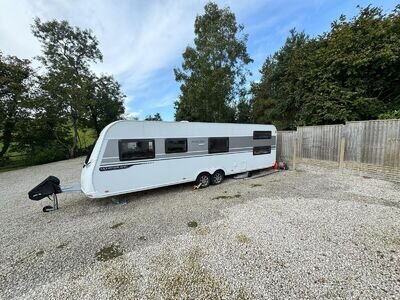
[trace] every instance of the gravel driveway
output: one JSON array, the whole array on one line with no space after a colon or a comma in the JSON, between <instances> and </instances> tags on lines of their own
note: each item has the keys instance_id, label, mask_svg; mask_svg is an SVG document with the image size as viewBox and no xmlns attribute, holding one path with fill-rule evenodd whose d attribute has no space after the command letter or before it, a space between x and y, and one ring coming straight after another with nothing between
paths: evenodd
<instances>
[{"instance_id":1,"label":"gravel driveway","mask_svg":"<svg viewBox=\"0 0 400 300\"><path fill-rule=\"evenodd\" d=\"M193 192L190 185L182 185L129 195L127 205L118 206L107 200L88 200L80 194L60 194L60 211L42 214L41 209L47 201L36 202L28 200L26 192L50 174L58 176L64 184L79 181L82 158L0 173L0 299L37 299L201 299L347 298L400 298L400 184L342 174L337 170L307 167L303 165L296 171L287 171L255 179L241 180L227 179L220 185Z\"/></svg>"}]
</instances>

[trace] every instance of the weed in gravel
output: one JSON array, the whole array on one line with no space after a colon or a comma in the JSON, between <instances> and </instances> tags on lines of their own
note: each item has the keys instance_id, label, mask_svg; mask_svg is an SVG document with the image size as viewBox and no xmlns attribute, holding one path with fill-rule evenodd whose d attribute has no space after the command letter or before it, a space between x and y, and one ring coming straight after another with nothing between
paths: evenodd
<instances>
[{"instance_id":1,"label":"weed in gravel","mask_svg":"<svg viewBox=\"0 0 400 300\"><path fill-rule=\"evenodd\" d=\"M130 297L134 292L137 287L137 283L138 275L136 269L134 265L127 264L119 265L111 264L103 271L102 278L105 285L110 289L112 294L110 299L133 299Z\"/></svg>"},{"instance_id":2,"label":"weed in gravel","mask_svg":"<svg viewBox=\"0 0 400 300\"><path fill-rule=\"evenodd\" d=\"M44 253L44 251L42 250L40 250L36 252L36 256L42 256Z\"/></svg>"},{"instance_id":3,"label":"weed in gravel","mask_svg":"<svg viewBox=\"0 0 400 300\"><path fill-rule=\"evenodd\" d=\"M210 229L206 227L201 227L203 228L199 228L197 231L197 235L198 234L202 236L205 236L209 234L210 233Z\"/></svg>"},{"instance_id":4,"label":"weed in gravel","mask_svg":"<svg viewBox=\"0 0 400 300\"><path fill-rule=\"evenodd\" d=\"M99 261L107 261L123 255L123 250L119 248L121 247L118 245L113 245L109 246L106 246L99 250L96 254L96 259Z\"/></svg>"},{"instance_id":5,"label":"weed in gravel","mask_svg":"<svg viewBox=\"0 0 400 300\"><path fill-rule=\"evenodd\" d=\"M251 241L251 239L247 236L244 234L240 234L236 236L236 239L241 243L245 244L249 244Z\"/></svg>"},{"instance_id":6,"label":"weed in gravel","mask_svg":"<svg viewBox=\"0 0 400 300\"><path fill-rule=\"evenodd\" d=\"M155 289L150 292L152 298L171 299L186 299L189 294L191 299L235 299L242 300L255 298L253 294L242 287L233 286L229 285L227 281L215 275L202 264L202 251L198 248L193 248L181 256L178 261L174 261L169 254L165 254L157 258L157 265L162 266L161 271L157 273Z\"/></svg>"},{"instance_id":7,"label":"weed in gravel","mask_svg":"<svg viewBox=\"0 0 400 300\"><path fill-rule=\"evenodd\" d=\"M191 221L187 223L188 227L195 228L199 225L198 224L196 221Z\"/></svg>"},{"instance_id":8,"label":"weed in gravel","mask_svg":"<svg viewBox=\"0 0 400 300\"><path fill-rule=\"evenodd\" d=\"M70 242L64 242L66 243L62 243L55 247L58 249L62 249L66 247Z\"/></svg>"},{"instance_id":9,"label":"weed in gravel","mask_svg":"<svg viewBox=\"0 0 400 300\"><path fill-rule=\"evenodd\" d=\"M259 187L263 185L261 184L251 184L251 187L254 188L255 187Z\"/></svg>"},{"instance_id":10,"label":"weed in gravel","mask_svg":"<svg viewBox=\"0 0 400 300\"><path fill-rule=\"evenodd\" d=\"M286 267L286 261L282 259L277 259L276 262L279 267L284 268Z\"/></svg>"},{"instance_id":11,"label":"weed in gravel","mask_svg":"<svg viewBox=\"0 0 400 300\"><path fill-rule=\"evenodd\" d=\"M115 229L123 225L124 224L122 221L121 223L117 223L113 225L109 228L114 229Z\"/></svg>"},{"instance_id":12,"label":"weed in gravel","mask_svg":"<svg viewBox=\"0 0 400 300\"><path fill-rule=\"evenodd\" d=\"M212 199L212 200L227 199L240 198L241 196L242 195L238 193L234 195L220 195L213 198Z\"/></svg>"},{"instance_id":13,"label":"weed in gravel","mask_svg":"<svg viewBox=\"0 0 400 300\"><path fill-rule=\"evenodd\" d=\"M155 292L163 297L160 298L175 299L184 298L184 295L191 295L194 299L199 298L214 298L221 299L225 291L226 287L224 281L214 277L207 269L202 266L200 261L201 257L200 249L192 249L183 259L183 263L181 263L176 267L168 268L167 274L163 274L160 279L162 289ZM192 285L197 288L192 289Z\"/></svg>"}]
</instances>

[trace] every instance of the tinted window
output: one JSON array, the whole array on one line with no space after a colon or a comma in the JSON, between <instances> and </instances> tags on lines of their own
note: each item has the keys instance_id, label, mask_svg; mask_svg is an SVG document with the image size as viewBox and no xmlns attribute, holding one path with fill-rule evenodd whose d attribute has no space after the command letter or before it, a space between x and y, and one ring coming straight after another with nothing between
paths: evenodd
<instances>
[{"instance_id":1,"label":"tinted window","mask_svg":"<svg viewBox=\"0 0 400 300\"><path fill-rule=\"evenodd\" d=\"M150 140L146 139L147 140L119 140L119 157L121 161L126 160L136 160L140 159L153 158L155 157L154 140Z\"/></svg>"},{"instance_id":2,"label":"tinted window","mask_svg":"<svg viewBox=\"0 0 400 300\"><path fill-rule=\"evenodd\" d=\"M253 131L253 139L271 139L272 135L271 131Z\"/></svg>"},{"instance_id":3,"label":"tinted window","mask_svg":"<svg viewBox=\"0 0 400 300\"><path fill-rule=\"evenodd\" d=\"M187 152L187 139L166 139L165 142L165 152L168 153L178 153Z\"/></svg>"},{"instance_id":4,"label":"tinted window","mask_svg":"<svg viewBox=\"0 0 400 300\"><path fill-rule=\"evenodd\" d=\"M253 147L253 155L257 155L270 154L271 152L271 146L259 146L257 147Z\"/></svg>"},{"instance_id":5,"label":"tinted window","mask_svg":"<svg viewBox=\"0 0 400 300\"><path fill-rule=\"evenodd\" d=\"M224 137L220 138L209 138L208 144L209 152L210 153L216 153L225 152L229 152L229 138L227 137Z\"/></svg>"}]
</instances>

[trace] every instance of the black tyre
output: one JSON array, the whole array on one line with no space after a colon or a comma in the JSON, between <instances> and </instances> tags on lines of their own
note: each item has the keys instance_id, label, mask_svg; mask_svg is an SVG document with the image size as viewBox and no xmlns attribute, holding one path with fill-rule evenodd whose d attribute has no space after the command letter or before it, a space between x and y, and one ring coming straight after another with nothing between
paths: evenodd
<instances>
[{"instance_id":1,"label":"black tyre","mask_svg":"<svg viewBox=\"0 0 400 300\"><path fill-rule=\"evenodd\" d=\"M211 177L211 183L214 185L220 184L224 179L225 174L224 173L222 170L217 170Z\"/></svg>"},{"instance_id":2,"label":"black tyre","mask_svg":"<svg viewBox=\"0 0 400 300\"><path fill-rule=\"evenodd\" d=\"M209 186L211 182L211 178L210 174L206 173L202 173L200 174L199 174L196 180L196 185L199 186L200 184L200 188L205 188Z\"/></svg>"}]
</instances>

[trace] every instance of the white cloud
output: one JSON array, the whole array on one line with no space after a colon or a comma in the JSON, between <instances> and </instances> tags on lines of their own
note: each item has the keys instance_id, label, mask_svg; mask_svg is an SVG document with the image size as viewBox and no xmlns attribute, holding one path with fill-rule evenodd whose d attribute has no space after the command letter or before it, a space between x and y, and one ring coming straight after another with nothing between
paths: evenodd
<instances>
[{"instance_id":1,"label":"white cloud","mask_svg":"<svg viewBox=\"0 0 400 300\"><path fill-rule=\"evenodd\" d=\"M118 1L96 0L81 1L55 0L0 0L0 48L4 53L26 58L31 58L40 54L40 45L31 32L31 25L35 16L39 17L43 20L58 19L68 20L70 24L85 28L90 28L99 39L100 47L104 57L104 63L93 66L96 72L104 72L113 74L122 85L124 91L129 90L130 94L126 102L126 106L135 99L136 92L144 93L149 89L154 88L154 82L158 81L157 75L163 70L171 70L171 76L168 80L173 80L172 69L178 65L181 59L181 55L186 46L193 41L193 26L196 15L202 13L203 7L207 1L164 0L152 1ZM264 5L265 1L260 0L246 1L218 1L221 6L231 5L233 11L239 12L242 17L257 10L260 5ZM177 95L168 96L164 99L154 104L159 107L172 104Z\"/></svg>"},{"instance_id":2,"label":"white cloud","mask_svg":"<svg viewBox=\"0 0 400 300\"><path fill-rule=\"evenodd\" d=\"M128 112L124 114L124 118L128 120L135 120L140 119L140 117L142 113L141 109L140 111L134 112Z\"/></svg>"}]
</instances>

